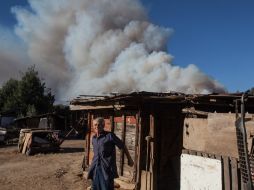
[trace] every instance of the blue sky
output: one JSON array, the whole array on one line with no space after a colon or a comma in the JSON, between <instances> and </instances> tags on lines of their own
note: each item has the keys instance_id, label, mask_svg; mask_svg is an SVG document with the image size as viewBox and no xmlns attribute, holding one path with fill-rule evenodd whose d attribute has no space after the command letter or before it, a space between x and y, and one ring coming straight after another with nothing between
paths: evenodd
<instances>
[{"instance_id":1,"label":"blue sky","mask_svg":"<svg viewBox=\"0 0 254 190\"><path fill-rule=\"evenodd\" d=\"M0 4L0 24L6 26L13 27L13 26L16 22L16 21L13 14L11 12L11 7L14 6L27 6L27 1L25 0L2 0Z\"/></svg>"},{"instance_id":2,"label":"blue sky","mask_svg":"<svg viewBox=\"0 0 254 190\"><path fill-rule=\"evenodd\" d=\"M150 17L153 23L164 26L174 28L174 33L168 44L169 51L175 58L174 63L183 66L190 64L195 64L204 72L221 82L231 92L238 90L243 91L254 86L253 70L254 58L254 1L248 0L241 1L231 0L156 0L158 1L142 0L148 9Z\"/></svg>"},{"instance_id":3,"label":"blue sky","mask_svg":"<svg viewBox=\"0 0 254 190\"><path fill-rule=\"evenodd\" d=\"M142 0L142 2L147 9L150 20L154 23L161 26L172 28L174 32L168 43L168 52L174 56L174 64L184 67L190 64L195 64L205 73L214 78L224 85L231 93L237 90L244 91L254 85L254 78L252 73L254 58L254 1L248 0L183 0ZM15 23L15 19L11 13L10 8L15 5L25 6L27 4L25 0L6 0L1 1L0 12L0 25L12 28Z\"/></svg>"}]
</instances>

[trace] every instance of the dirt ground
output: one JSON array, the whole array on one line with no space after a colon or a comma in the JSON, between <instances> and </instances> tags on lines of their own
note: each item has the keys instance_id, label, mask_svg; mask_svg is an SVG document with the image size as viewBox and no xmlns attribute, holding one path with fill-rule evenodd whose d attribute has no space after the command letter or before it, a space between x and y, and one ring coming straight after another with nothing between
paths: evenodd
<instances>
[{"instance_id":1,"label":"dirt ground","mask_svg":"<svg viewBox=\"0 0 254 190\"><path fill-rule=\"evenodd\" d=\"M84 152L84 140L66 140L61 146L60 152L56 153L43 154L39 154L32 156L28 156L18 153L17 146L0 146L0 189L3 190L46 190L44 189L51 190L84 190L88 185L81 175L82 173L82 168L81 168Z\"/></svg>"}]
</instances>

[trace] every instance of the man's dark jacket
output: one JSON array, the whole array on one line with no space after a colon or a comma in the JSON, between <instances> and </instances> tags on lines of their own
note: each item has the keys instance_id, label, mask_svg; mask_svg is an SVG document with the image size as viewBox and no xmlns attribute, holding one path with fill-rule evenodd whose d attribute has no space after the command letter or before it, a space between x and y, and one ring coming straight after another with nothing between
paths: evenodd
<instances>
[{"instance_id":1,"label":"man's dark jacket","mask_svg":"<svg viewBox=\"0 0 254 190\"><path fill-rule=\"evenodd\" d=\"M115 146L116 146L120 149L124 149L124 144L114 133L105 131L97 137L96 135L92 137L92 143L93 147L94 155L88 174L88 179L93 179L97 167L101 167L102 172L105 180L116 178L118 177L117 169L116 164L116 153Z\"/></svg>"}]
</instances>

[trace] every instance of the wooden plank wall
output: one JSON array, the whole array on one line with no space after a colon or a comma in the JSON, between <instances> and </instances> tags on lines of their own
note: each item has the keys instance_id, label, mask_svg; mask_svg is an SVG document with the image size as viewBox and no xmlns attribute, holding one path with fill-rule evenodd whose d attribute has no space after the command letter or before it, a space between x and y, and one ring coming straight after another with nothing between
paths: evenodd
<instances>
[{"instance_id":1,"label":"wooden plank wall","mask_svg":"<svg viewBox=\"0 0 254 190\"><path fill-rule=\"evenodd\" d=\"M182 152L182 153L204 157L213 159L217 159L221 161L222 167L222 184L223 190L243 190L241 182L241 177L238 160L235 158L225 156L210 154L202 152L184 149Z\"/></svg>"},{"instance_id":2,"label":"wooden plank wall","mask_svg":"<svg viewBox=\"0 0 254 190\"><path fill-rule=\"evenodd\" d=\"M122 141L122 133L123 131L122 120L120 117L119 120L116 116L114 119L114 121L115 125L114 123L115 128L114 126L114 132L118 138L120 138ZM118 149L116 149L116 161L118 173L121 177L122 172L121 163L120 164L121 160L120 162L121 158L121 151ZM116 120L116 119L119 121L121 122L116 122L115 122Z\"/></svg>"},{"instance_id":3,"label":"wooden plank wall","mask_svg":"<svg viewBox=\"0 0 254 190\"><path fill-rule=\"evenodd\" d=\"M135 144L136 138L136 124L131 124L127 122L131 116L122 116L122 118L120 119L118 118L116 123L116 119L114 124L115 128L114 127L114 132L125 144L133 160L135 160L135 154L136 148ZM116 149L116 158L119 175L127 178L131 180L134 178L134 171L133 167L128 166L127 162L128 163L126 155L124 154L122 150Z\"/></svg>"}]
</instances>

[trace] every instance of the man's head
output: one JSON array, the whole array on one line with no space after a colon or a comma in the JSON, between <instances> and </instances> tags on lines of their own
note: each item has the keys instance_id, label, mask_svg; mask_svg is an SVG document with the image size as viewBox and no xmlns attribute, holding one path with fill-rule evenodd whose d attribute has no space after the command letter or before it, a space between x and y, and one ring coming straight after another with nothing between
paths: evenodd
<instances>
[{"instance_id":1,"label":"man's head","mask_svg":"<svg viewBox=\"0 0 254 190\"><path fill-rule=\"evenodd\" d=\"M104 130L105 123L104 118L100 117L99 117L93 120L93 126L95 130L96 134L99 134L103 132Z\"/></svg>"}]
</instances>

